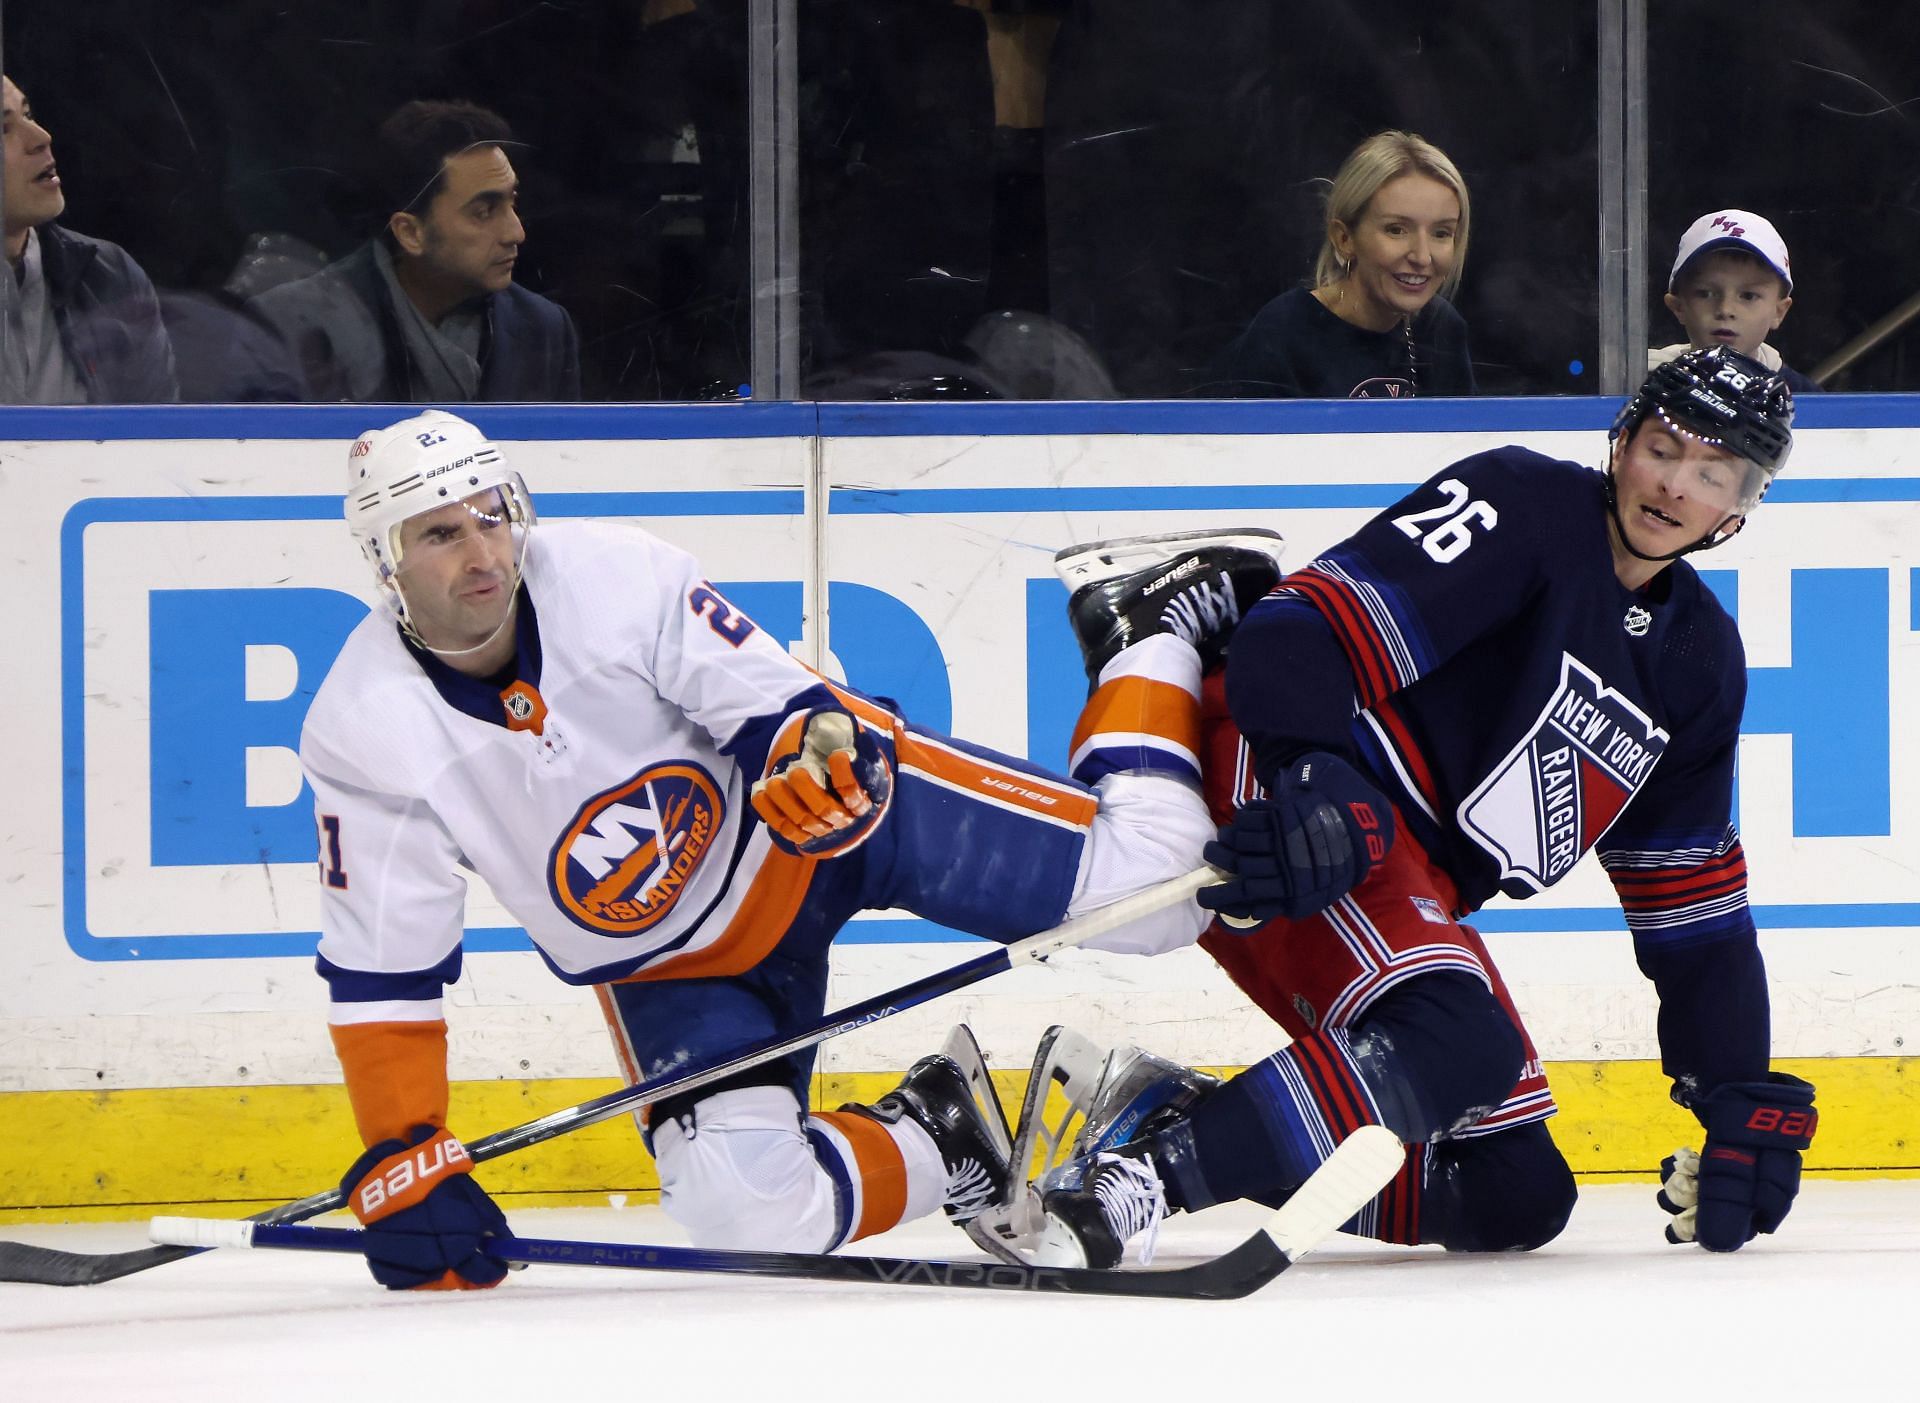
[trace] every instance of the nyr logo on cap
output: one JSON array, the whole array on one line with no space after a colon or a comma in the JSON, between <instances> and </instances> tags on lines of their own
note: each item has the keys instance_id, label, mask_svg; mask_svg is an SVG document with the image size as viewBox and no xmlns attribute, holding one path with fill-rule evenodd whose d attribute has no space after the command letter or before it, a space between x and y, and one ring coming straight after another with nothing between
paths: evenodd
<instances>
[{"instance_id":1,"label":"nyr logo on cap","mask_svg":"<svg viewBox=\"0 0 1920 1403\"><path fill-rule=\"evenodd\" d=\"M1464 832L1500 862L1503 888L1512 896L1536 892L1562 879L1612 824L1659 761L1671 736L1624 694L1612 688L1571 654L1563 654L1559 683L1531 730L1459 806L1459 818Z\"/></svg>"},{"instance_id":2,"label":"nyr logo on cap","mask_svg":"<svg viewBox=\"0 0 1920 1403\"><path fill-rule=\"evenodd\" d=\"M724 807L716 782L700 767L687 761L653 765L583 804L553 847L548 866L549 889L556 906L576 924L593 932L617 936L639 934L658 924L674 908L719 834Z\"/></svg>"},{"instance_id":3,"label":"nyr logo on cap","mask_svg":"<svg viewBox=\"0 0 1920 1403\"><path fill-rule=\"evenodd\" d=\"M1711 223L1710 228L1724 230L1727 235L1738 238L1744 238L1746 234L1745 227L1723 214L1715 216Z\"/></svg>"}]
</instances>

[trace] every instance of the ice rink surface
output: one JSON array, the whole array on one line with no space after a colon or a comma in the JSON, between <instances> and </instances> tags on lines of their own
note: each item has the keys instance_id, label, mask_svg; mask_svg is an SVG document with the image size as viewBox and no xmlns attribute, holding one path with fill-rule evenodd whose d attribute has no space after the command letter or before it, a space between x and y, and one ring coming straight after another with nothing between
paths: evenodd
<instances>
[{"instance_id":1,"label":"ice rink surface","mask_svg":"<svg viewBox=\"0 0 1920 1403\"><path fill-rule=\"evenodd\" d=\"M1586 1187L1567 1233L1538 1254L1469 1258L1337 1238L1254 1296L1231 1302L1131 1301L535 1266L488 1293L390 1295L374 1286L356 1257L273 1251L219 1251L88 1289L0 1284L0 1398L12 1403L172 1400L528 1399L530 1403L881 1400L1111 1399L1123 1403L1365 1398L1386 1390L1442 1399L1671 1400L1920 1400L1920 1181L1808 1182L1783 1232L1727 1257L1666 1245L1650 1184ZM657 1208L514 1211L514 1230L523 1235L684 1243ZM1178 1265L1232 1246L1266 1217L1263 1210L1238 1205L1165 1225L1158 1265ZM94 1252L140 1245L143 1231L131 1225L0 1226L0 1237ZM859 1245L880 1254L972 1257L970 1243L935 1218Z\"/></svg>"}]
</instances>

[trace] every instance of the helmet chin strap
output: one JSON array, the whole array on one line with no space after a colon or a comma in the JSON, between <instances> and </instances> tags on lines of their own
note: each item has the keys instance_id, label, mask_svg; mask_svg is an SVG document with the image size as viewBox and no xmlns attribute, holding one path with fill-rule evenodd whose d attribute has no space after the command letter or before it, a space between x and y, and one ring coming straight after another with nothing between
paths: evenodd
<instances>
[{"instance_id":1,"label":"helmet chin strap","mask_svg":"<svg viewBox=\"0 0 1920 1403\"><path fill-rule=\"evenodd\" d=\"M511 579L511 589L507 592L508 606L499 622L483 641L470 647L458 649L438 648L426 641L414 623L411 609L406 606L404 591L396 576L389 581L401 604L400 625L403 632L424 650L442 659L458 658L482 651L491 646L516 617L518 592L524 580L524 566L531 533L527 532L522 535L514 561Z\"/></svg>"},{"instance_id":2,"label":"helmet chin strap","mask_svg":"<svg viewBox=\"0 0 1920 1403\"><path fill-rule=\"evenodd\" d=\"M514 591L509 595L509 604L501 620L483 641L468 648L456 649L439 648L427 642L413 625L410 615L403 626L406 631L420 647L440 658L446 659L461 657L482 651L492 645L506 628L514 621L517 611L518 580L516 578Z\"/></svg>"}]
</instances>

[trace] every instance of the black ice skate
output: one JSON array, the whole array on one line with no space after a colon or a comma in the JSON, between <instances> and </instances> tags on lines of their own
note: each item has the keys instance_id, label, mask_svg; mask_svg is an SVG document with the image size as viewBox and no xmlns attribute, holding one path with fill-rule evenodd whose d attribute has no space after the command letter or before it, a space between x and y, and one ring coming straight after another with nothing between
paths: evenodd
<instances>
[{"instance_id":1,"label":"black ice skate","mask_svg":"<svg viewBox=\"0 0 1920 1403\"><path fill-rule=\"evenodd\" d=\"M1069 620L1081 648L1090 681L1096 684L1102 667L1122 649L1148 636L1170 632L1196 646L1205 667L1223 658L1229 637L1245 610L1277 584L1282 538L1276 532L1247 528L1230 532L1202 531L1118 539L1070 547L1055 555L1055 570L1070 589Z\"/></svg>"},{"instance_id":2,"label":"black ice skate","mask_svg":"<svg viewBox=\"0 0 1920 1403\"><path fill-rule=\"evenodd\" d=\"M1047 1222L1034 1258L1039 1265L1111 1269L1119 1265L1131 1240L1140 1236L1139 1262L1150 1263L1160 1223L1169 1213L1163 1182L1141 1141L1118 1152L1102 1151L1069 1167L1061 1186L1043 1194L1042 1204Z\"/></svg>"},{"instance_id":3,"label":"black ice skate","mask_svg":"<svg viewBox=\"0 0 1920 1403\"><path fill-rule=\"evenodd\" d=\"M1010 1136L1005 1117L994 1096L984 1063L970 1030L961 1024L951 1032L943 1051L918 1060L898 1086L871 1106L851 1105L841 1107L890 1124L907 1115L928 1132L939 1150L948 1176L943 1210L955 1224L964 1226L985 1207L1006 1197L1011 1177L1009 1162Z\"/></svg>"}]
</instances>

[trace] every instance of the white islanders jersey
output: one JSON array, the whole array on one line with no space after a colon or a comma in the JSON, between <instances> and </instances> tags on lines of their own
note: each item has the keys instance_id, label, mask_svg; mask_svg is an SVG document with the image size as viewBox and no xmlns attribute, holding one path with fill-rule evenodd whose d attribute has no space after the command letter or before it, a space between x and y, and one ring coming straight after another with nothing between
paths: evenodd
<instances>
[{"instance_id":1,"label":"white islanders jersey","mask_svg":"<svg viewBox=\"0 0 1920 1403\"><path fill-rule=\"evenodd\" d=\"M302 731L301 756L321 824L322 970L332 984L336 1023L439 1017L440 978L457 966L468 868L483 878L564 980L589 984L647 969L692 969L731 925L772 845L746 802L776 723L823 683L703 581L692 557L631 525L569 522L537 526L527 548L523 579L537 619L537 649L522 618L518 683L504 690L471 678L439 686L382 609L356 627L317 694Z\"/></svg>"}]
</instances>

